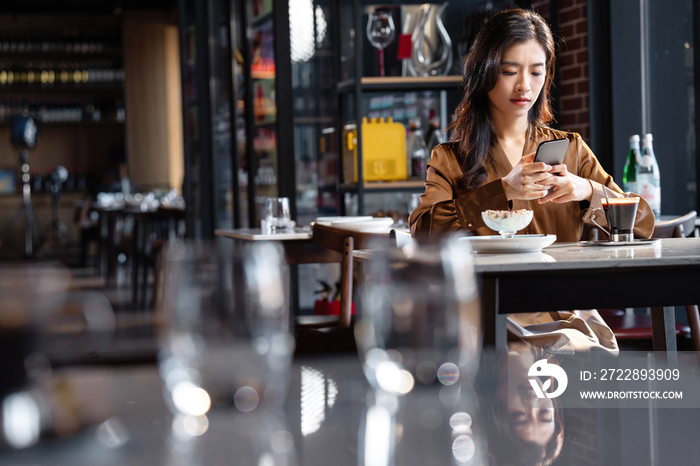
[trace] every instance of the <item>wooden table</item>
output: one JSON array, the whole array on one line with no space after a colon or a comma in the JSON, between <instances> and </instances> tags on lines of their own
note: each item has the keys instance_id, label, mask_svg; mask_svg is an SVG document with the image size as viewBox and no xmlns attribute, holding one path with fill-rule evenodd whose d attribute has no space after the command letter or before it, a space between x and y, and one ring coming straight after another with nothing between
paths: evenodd
<instances>
[{"instance_id":1,"label":"wooden table","mask_svg":"<svg viewBox=\"0 0 700 466\"><path fill-rule=\"evenodd\" d=\"M700 238L674 238L659 240L655 245L630 247L584 246L580 243L556 244L544 249L542 253L526 254L476 254L472 255L475 271L481 282L481 298L484 322L484 346L505 348L507 335L506 322L509 313L605 308L651 307L654 351L676 351L675 306L700 303ZM437 261L440 256L428 250L415 254L413 260ZM370 259L375 255L370 251L355 251L356 258Z\"/></svg>"}]
</instances>

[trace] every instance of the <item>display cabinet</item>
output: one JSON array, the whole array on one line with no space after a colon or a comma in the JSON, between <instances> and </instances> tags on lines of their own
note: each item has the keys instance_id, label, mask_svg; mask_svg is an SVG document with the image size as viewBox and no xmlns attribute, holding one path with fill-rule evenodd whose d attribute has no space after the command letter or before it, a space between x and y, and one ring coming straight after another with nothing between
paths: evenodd
<instances>
[{"instance_id":1,"label":"display cabinet","mask_svg":"<svg viewBox=\"0 0 700 466\"><path fill-rule=\"evenodd\" d=\"M340 191L344 195L340 210L346 214L374 214L390 210L406 212L409 193L424 192L424 180L411 175L409 167L406 180L369 181L363 160L370 141L363 138L362 125L356 124L364 118L402 123L408 132L410 120L419 120L424 136L431 128L431 122L438 121L445 140L450 136L443 132L449 124L451 116L462 97L460 90L462 62L484 20L494 12L509 6L509 2L491 2L477 1L428 4L423 2L407 1L376 4L370 1L353 0L345 3L338 9L338 32L339 78L337 89L339 110L342 120L338 129L341 151L349 145L353 145L359 175L356 182L341 172L339 176ZM343 136L343 129L349 126L357 133L355 143Z\"/></svg>"},{"instance_id":2,"label":"display cabinet","mask_svg":"<svg viewBox=\"0 0 700 466\"><path fill-rule=\"evenodd\" d=\"M405 180L368 181L363 158L370 142L363 143L363 125L356 123L364 118L400 123L408 130L409 119L419 119L423 131L427 131L431 117L439 118L441 130L447 126L449 115L458 102L458 90L461 80L459 73L459 60L447 31L443 36L437 35L432 46L443 51L437 59L433 71L419 70L412 61L414 44L419 40L421 27L429 33L437 31L428 22L431 16L435 26L443 21L443 16L435 16L438 10L445 11L440 5L427 5L424 9L420 4L374 5L357 0L346 3L339 11L339 31L340 79L337 85L339 112L343 119L343 127L339 128L340 144L347 157L353 157L347 147L353 145L357 176L350 177L340 172L340 190L343 195L341 210L344 214L356 214L375 213L379 210L406 211L405 193L424 191L424 181L412 176L409 169ZM378 17L384 17L385 25L380 31L373 30ZM348 125L354 130L357 139L347 138ZM449 59L437 64L446 54ZM394 159L400 159L402 154L395 154ZM348 162L342 166L347 172ZM393 166L400 160L389 162ZM409 164L404 155L404 163Z\"/></svg>"},{"instance_id":3,"label":"display cabinet","mask_svg":"<svg viewBox=\"0 0 700 466\"><path fill-rule=\"evenodd\" d=\"M426 5L425 22L419 16L425 4L414 1L384 5L395 17L396 39L384 47L385 76L378 76L377 51L367 39L368 14L376 7L367 1L314 0L295 2L208 0L209 7L190 0L180 0L187 19L199 8L205 10L201 24L191 19L182 23L183 77L189 186L192 186L192 202L201 206L201 214L213 208L211 227L258 227L263 199L269 196L290 197L292 214L298 224L306 224L321 215L372 213L384 205L387 198L397 195L404 211L407 194L425 189L421 180L365 183L361 175L357 181L343 182L342 155L347 141L342 132L365 117L378 118L389 116L406 127L410 118L420 117L425 131L432 116L438 119L443 130L460 98L460 50L467 49L486 2ZM410 37L413 30L425 30L428 37L443 37L434 31L440 17L451 44L435 50L447 50L450 60L432 57L435 66L398 60L399 31ZM224 135L207 135L208 142L191 138L199 128L210 132L222 127L235 138L224 143ZM211 162L197 161L198 154L210 154L217 147L228 148L228 162L214 155ZM228 71L224 70L220 44L224 35L229 41ZM187 57L189 44L199 44L206 56ZM363 159L361 126L356 131L358 162ZM223 82L226 72L229 76L230 94ZM192 87L202 95L188 99ZM227 113L221 110L225 101L230 102ZM406 12L411 12L414 20L408 21ZM229 18L225 24L216 19L221 17ZM204 180L217 180L208 186ZM199 75L202 65L207 71Z\"/></svg>"},{"instance_id":4,"label":"display cabinet","mask_svg":"<svg viewBox=\"0 0 700 466\"><path fill-rule=\"evenodd\" d=\"M319 0L294 6L285 1L279 2L265 0L249 3L232 3L233 80L236 99L236 140L234 158L237 169L235 208L239 211L235 225L241 227L259 225L263 200L269 196L284 196L290 198L291 213L298 224L307 224L321 214L336 214L338 210L337 181L337 145L331 132L335 127L336 104L332 24L335 1Z\"/></svg>"}]
</instances>

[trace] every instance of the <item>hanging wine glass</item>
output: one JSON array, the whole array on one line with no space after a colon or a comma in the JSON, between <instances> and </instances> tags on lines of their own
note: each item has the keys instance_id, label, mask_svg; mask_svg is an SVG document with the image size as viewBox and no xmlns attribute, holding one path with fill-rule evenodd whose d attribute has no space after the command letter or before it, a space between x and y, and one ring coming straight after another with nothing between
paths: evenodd
<instances>
[{"instance_id":1,"label":"hanging wine glass","mask_svg":"<svg viewBox=\"0 0 700 466\"><path fill-rule=\"evenodd\" d=\"M384 59L384 50L393 40L395 36L395 28L392 15L387 12L374 10L376 11L370 13L366 32L368 39L372 46L378 49L379 76L385 76Z\"/></svg>"}]
</instances>

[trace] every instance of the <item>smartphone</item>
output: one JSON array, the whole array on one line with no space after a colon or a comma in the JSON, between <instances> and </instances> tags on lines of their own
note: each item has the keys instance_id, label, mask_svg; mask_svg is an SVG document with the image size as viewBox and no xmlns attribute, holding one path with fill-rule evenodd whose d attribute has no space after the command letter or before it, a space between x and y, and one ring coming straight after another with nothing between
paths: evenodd
<instances>
[{"instance_id":1,"label":"smartphone","mask_svg":"<svg viewBox=\"0 0 700 466\"><path fill-rule=\"evenodd\" d=\"M570 141L566 138L553 140L544 141L539 144L534 160L534 162L544 162L550 165L557 165L563 163L566 152Z\"/></svg>"},{"instance_id":2,"label":"smartphone","mask_svg":"<svg viewBox=\"0 0 700 466\"><path fill-rule=\"evenodd\" d=\"M570 141L566 138L553 140L544 141L539 144L534 160L534 162L544 162L552 166L562 164ZM549 193L553 192L554 188L550 188L548 192Z\"/></svg>"}]
</instances>

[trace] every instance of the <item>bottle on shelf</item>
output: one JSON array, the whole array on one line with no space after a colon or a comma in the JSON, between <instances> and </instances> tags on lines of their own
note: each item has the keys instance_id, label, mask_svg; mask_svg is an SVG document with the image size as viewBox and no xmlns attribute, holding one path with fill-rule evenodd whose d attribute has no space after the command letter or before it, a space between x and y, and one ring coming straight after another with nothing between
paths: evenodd
<instances>
[{"instance_id":1,"label":"bottle on shelf","mask_svg":"<svg viewBox=\"0 0 700 466\"><path fill-rule=\"evenodd\" d=\"M440 121L438 117L434 116L430 120L430 127L428 132L426 135L426 153L429 157L434 147L444 142L444 137L440 127Z\"/></svg>"},{"instance_id":2,"label":"bottle on shelf","mask_svg":"<svg viewBox=\"0 0 700 466\"><path fill-rule=\"evenodd\" d=\"M640 157L639 153L640 149L640 136L636 134L631 136L629 140L630 146L626 162L624 167L623 178L623 190L626 192L630 192L637 193L636 172Z\"/></svg>"},{"instance_id":3,"label":"bottle on shelf","mask_svg":"<svg viewBox=\"0 0 700 466\"><path fill-rule=\"evenodd\" d=\"M426 176L427 151L425 141L421 127L421 122L420 118L411 118L409 121L409 128L410 128L407 145L407 157L410 161L409 172L409 178L417 180L424 180Z\"/></svg>"},{"instance_id":4,"label":"bottle on shelf","mask_svg":"<svg viewBox=\"0 0 700 466\"><path fill-rule=\"evenodd\" d=\"M640 161L637 167L636 178L638 192L650 205L656 218L660 217L661 196L659 167L653 149L652 142L653 138L651 133L646 133L643 138Z\"/></svg>"}]
</instances>

